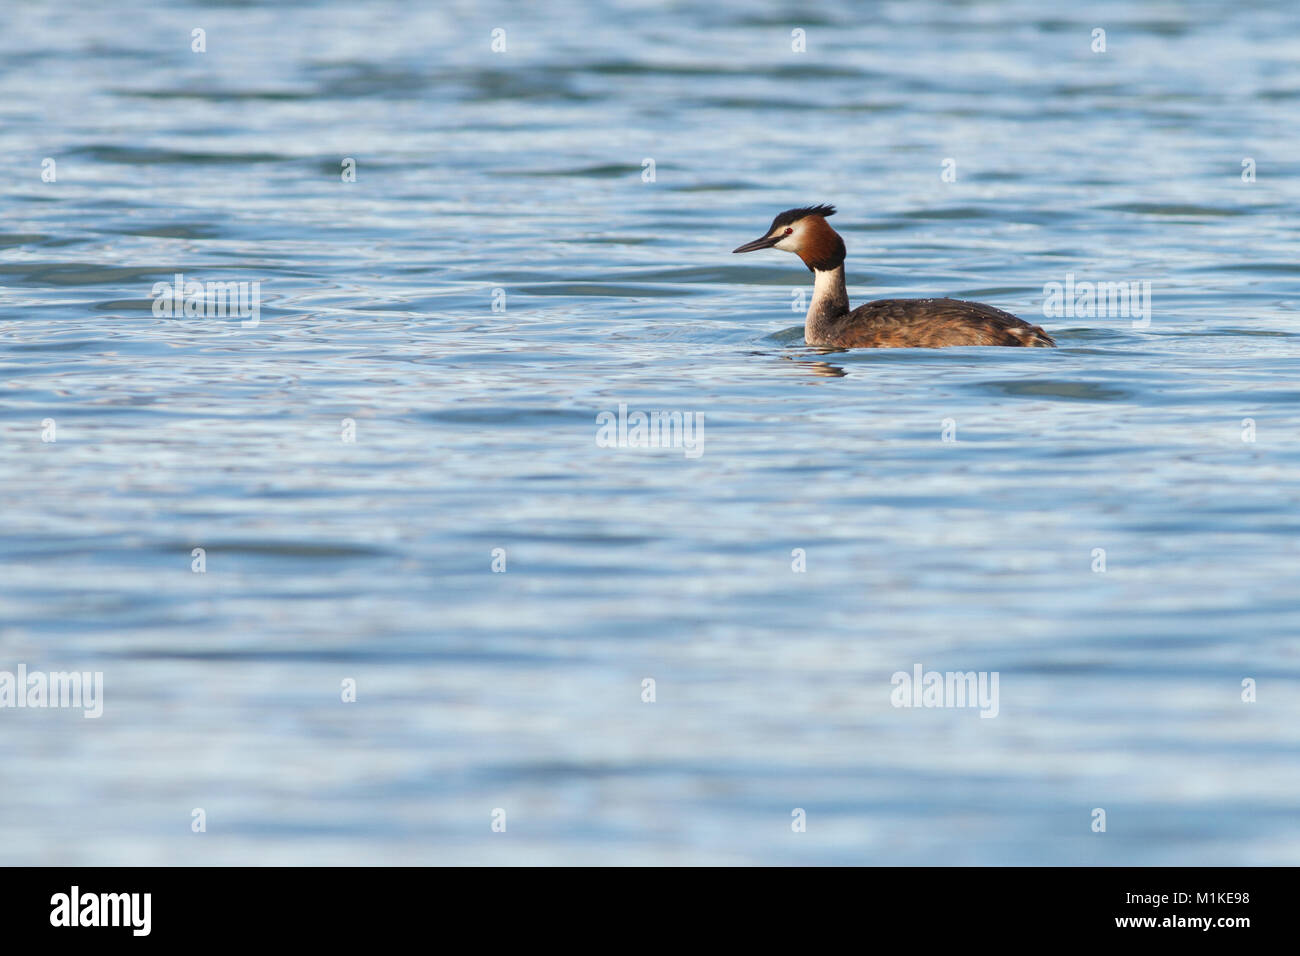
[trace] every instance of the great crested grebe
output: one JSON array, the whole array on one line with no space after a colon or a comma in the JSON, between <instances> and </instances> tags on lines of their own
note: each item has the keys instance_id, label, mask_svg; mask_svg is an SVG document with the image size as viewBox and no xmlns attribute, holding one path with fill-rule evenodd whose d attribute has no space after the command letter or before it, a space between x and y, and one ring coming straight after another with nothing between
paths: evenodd
<instances>
[{"instance_id":1,"label":"great crested grebe","mask_svg":"<svg viewBox=\"0 0 1300 956\"><path fill-rule=\"evenodd\" d=\"M805 340L808 345L847 348L982 346L1055 347L1053 339L1041 328L986 304L945 298L925 299L887 299L870 302L850 311L844 268L846 249L842 238L825 220L836 212L832 205L819 205L780 212L764 236L734 249L734 254L772 247L797 254L814 274L814 291L805 322Z\"/></svg>"}]
</instances>

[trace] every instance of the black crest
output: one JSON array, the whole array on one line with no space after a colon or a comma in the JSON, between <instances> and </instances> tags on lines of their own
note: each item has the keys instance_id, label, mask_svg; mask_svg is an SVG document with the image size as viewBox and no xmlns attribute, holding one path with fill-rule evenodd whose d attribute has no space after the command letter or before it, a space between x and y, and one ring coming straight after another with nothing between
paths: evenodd
<instances>
[{"instance_id":1,"label":"black crest","mask_svg":"<svg viewBox=\"0 0 1300 956\"><path fill-rule=\"evenodd\" d=\"M834 205L820 204L813 206L787 210L777 215L769 229L769 233L779 227L788 225L807 216L816 215L827 217L834 215L836 211Z\"/></svg>"}]
</instances>

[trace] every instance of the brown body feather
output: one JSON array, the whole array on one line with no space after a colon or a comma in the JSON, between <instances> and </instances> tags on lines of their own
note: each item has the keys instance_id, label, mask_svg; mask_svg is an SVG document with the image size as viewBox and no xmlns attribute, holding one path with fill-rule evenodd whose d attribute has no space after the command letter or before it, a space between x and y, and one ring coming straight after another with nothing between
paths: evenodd
<instances>
[{"instance_id":1,"label":"brown body feather","mask_svg":"<svg viewBox=\"0 0 1300 956\"><path fill-rule=\"evenodd\" d=\"M1042 328L1028 323L1006 312L984 304L947 298L930 299L887 299L870 302L840 316L824 318L806 332L807 344L845 348L884 348L907 347L933 348L957 346L1007 346L1052 347L1056 344Z\"/></svg>"}]
</instances>

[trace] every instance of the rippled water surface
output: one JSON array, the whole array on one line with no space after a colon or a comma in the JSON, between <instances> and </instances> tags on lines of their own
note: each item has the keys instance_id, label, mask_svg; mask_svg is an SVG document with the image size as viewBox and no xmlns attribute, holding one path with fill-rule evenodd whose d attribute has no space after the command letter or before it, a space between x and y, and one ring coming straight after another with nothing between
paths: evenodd
<instances>
[{"instance_id":1,"label":"rippled water surface","mask_svg":"<svg viewBox=\"0 0 1300 956\"><path fill-rule=\"evenodd\" d=\"M0 861L8 863L457 863L1280 864L1300 861L1300 665L1296 640L1300 419L1296 10L1288 3L1097 4L1049 11L1036 3L777 4L126 4L69 12L65 4L7 4L0 16L0 151L6 167L0 261L0 669L102 671L104 716L67 709L0 709ZM779 251L731 256L782 208L835 202L853 297L952 295L984 301L1046 325L1061 348L820 352L801 344L805 268ZM620 407L704 416L701 452L597 447L597 415ZM892 707L891 675L914 668L999 674L999 710ZM260 321L154 314L153 287L174 276L260 284ZM1043 318L1044 285L1076 279L1151 282L1150 324L1119 316Z\"/></svg>"}]
</instances>

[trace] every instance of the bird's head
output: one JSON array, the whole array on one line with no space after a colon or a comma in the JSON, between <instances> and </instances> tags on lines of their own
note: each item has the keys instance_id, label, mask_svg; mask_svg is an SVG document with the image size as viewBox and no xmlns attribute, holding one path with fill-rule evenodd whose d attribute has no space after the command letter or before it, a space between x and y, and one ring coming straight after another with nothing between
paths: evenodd
<instances>
[{"instance_id":1,"label":"bird's head","mask_svg":"<svg viewBox=\"0 0 1300 956\"><path fill-rule=\"evenodd\" d=\"M760 238L736 248L733 252L740 253L769 248L774 248L797 254L810 269L824 271L835 269L844 262L845 248L842 238L826 223L826 218L835 213L835 207L828 205L817 205L784 211L776 216L766 233Z\"/></svg>"}]
</instances>

